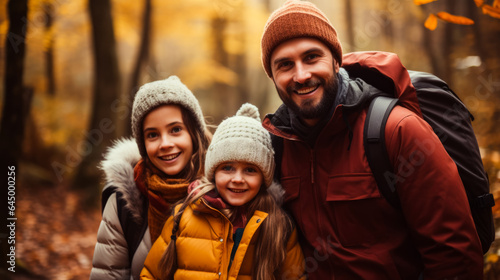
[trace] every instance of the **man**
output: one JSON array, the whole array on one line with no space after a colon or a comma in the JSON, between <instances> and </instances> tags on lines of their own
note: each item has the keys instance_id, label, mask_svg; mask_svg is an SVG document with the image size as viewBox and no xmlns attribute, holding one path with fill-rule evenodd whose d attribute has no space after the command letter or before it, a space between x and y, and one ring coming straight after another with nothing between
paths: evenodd
<instances>
[{"instance_id":1,"label":"man","mask_svg":"<svg viewBox=\"0 0 500 280\"><path fill-rule=\"evenodd\" d=\"M363 130L368 101L381 91L358 79L352 80L342 67L342 49L335 30L324 14L310 2L293 0L287 2L269 17L262 38L262 63L267 74L272 80L284 104L273 114L267 115L263 122L264 127L271 132L278 159L280 180L286 191L284 205L294 217L301 234L301 243L306 259L306 266L311 279L482 279L483 260L481 247L469 209L464 189L455 164L445 151L441 143L428 124L415 113L398 105L389 117L385 131L386 144L391 163L399 179L397 190L402 209L393 208L380 193L366 158L363 145Z\"/></svg>"}]
</instances>

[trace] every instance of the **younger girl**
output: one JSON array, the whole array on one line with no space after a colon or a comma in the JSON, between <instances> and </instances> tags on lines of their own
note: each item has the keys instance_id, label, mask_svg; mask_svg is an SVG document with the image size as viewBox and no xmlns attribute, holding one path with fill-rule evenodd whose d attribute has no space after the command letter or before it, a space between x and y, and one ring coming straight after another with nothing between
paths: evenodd
<instances>
[{"instance_id":1,"label":"younger girl","mask_svg":"<svg viewBox=\"0 0 500 280\"><path fill-rule=\"evenodd\" d=\"M175 215L168 220L160 236L153 246L145 262L145 266L141 274L142 279L304 279L304 259L292 221L281 209L277 202L282 195L282 190L278 184L272 182L275 165L273 151L269 134L261 125L257 107L245 103L234 117L227 119L220 124L216 131L206 156L205 169L206 178L190 185L190 193L182 205L175 206Z\"/></svg>"},{"instance_id":2,"label":"younger girl","mask_svg":"<svg viewBox=\"0 0 500 280\"><path fill-rule=\"evenodd\" d=\"M106 176L106 185L103 191L103 217L98 232L90 279L138 279L145 259L152 244L160 234L164 224L171 212L170 206L186 197L188 185L203 173L204 156L208 147L211 135L208 131L198 101L187 87L174 75L167 79L146 84L141 87L135 97L132 110L132 129L135 142L130 139L119 141L107 153L101 167Z\"/></svg>"}]
</instances>

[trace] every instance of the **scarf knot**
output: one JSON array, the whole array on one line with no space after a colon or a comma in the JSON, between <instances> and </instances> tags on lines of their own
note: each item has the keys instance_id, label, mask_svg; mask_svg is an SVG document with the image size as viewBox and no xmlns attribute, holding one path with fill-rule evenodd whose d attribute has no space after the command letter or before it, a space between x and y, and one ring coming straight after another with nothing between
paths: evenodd
<instances>
[{"instance_id":1,"label":"scarf knot","mask_svg":"<svg viewBox=\"0 0 500 280\"><path fill-rule=\"evenodd\" d=\"M171 214L171 207L177 202L185 198L187 194L187 188L189 184L188 180L182 179L164 178L161 173L154 168L151 168L144 160L140 160L134 168L134 177L136 185L144 196L145 195L148 199L149 204L148 209L148 222L151 238L153 241L158 238L162 230L164 224Z\"/></svg>"}]
</instances>

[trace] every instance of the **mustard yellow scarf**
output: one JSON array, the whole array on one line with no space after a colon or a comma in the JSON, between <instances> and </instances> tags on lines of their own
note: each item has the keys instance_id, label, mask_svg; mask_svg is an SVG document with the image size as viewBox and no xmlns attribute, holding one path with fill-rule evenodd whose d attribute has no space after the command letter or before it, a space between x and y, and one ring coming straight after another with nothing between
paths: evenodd
<instances>
[{"instance_id":1,"label":"mustard yellow scarf","mask_svg":"<svg viewBox=\"0 0 500 280\"><path fill-rule=\"evenodd\" d=\"M171 214L171 206L180 200L184 199L187 195L188 181L184 179L163 178L160 172L154 168L150 168L144 160L140 160L137 164L134 169L135 182L140 191L147 197L149 202L148 211L148 222L152 243L159 237L164 224Z\"/></svg>"}]
</instances>

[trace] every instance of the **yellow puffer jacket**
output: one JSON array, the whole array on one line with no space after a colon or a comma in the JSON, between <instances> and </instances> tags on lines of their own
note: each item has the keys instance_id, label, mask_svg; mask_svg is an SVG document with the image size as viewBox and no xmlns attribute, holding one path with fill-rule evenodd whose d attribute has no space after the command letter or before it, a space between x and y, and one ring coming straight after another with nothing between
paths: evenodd
<instances>
[{"instance_id":1,"label":"yellow puffer jacket","mask_svg":"<svg viewBox=\"0 0 500 280\"><path fill-rule=\"evenodd\" d=\"M236 279L241 280L252 279L252 267L254 256L255 242L259 233L258 229L268 214L257 210L248 221L230 269L228 269L233 242L232 236L233 228L229 220L219 211L208 205L202 198L186 208L182 216L176 242L178 268L173 279ZM141 273L141 279L158 279L159 275L158 264L171 239L173 221L172 216L166 223L160 236L153 245L146 259L144 268ZM304 257L298 242L297 232L294 230L287 244L287 255L282 270L282 277L278 279L307 279L304 275Z\"/></svg>"}]
</instances>

